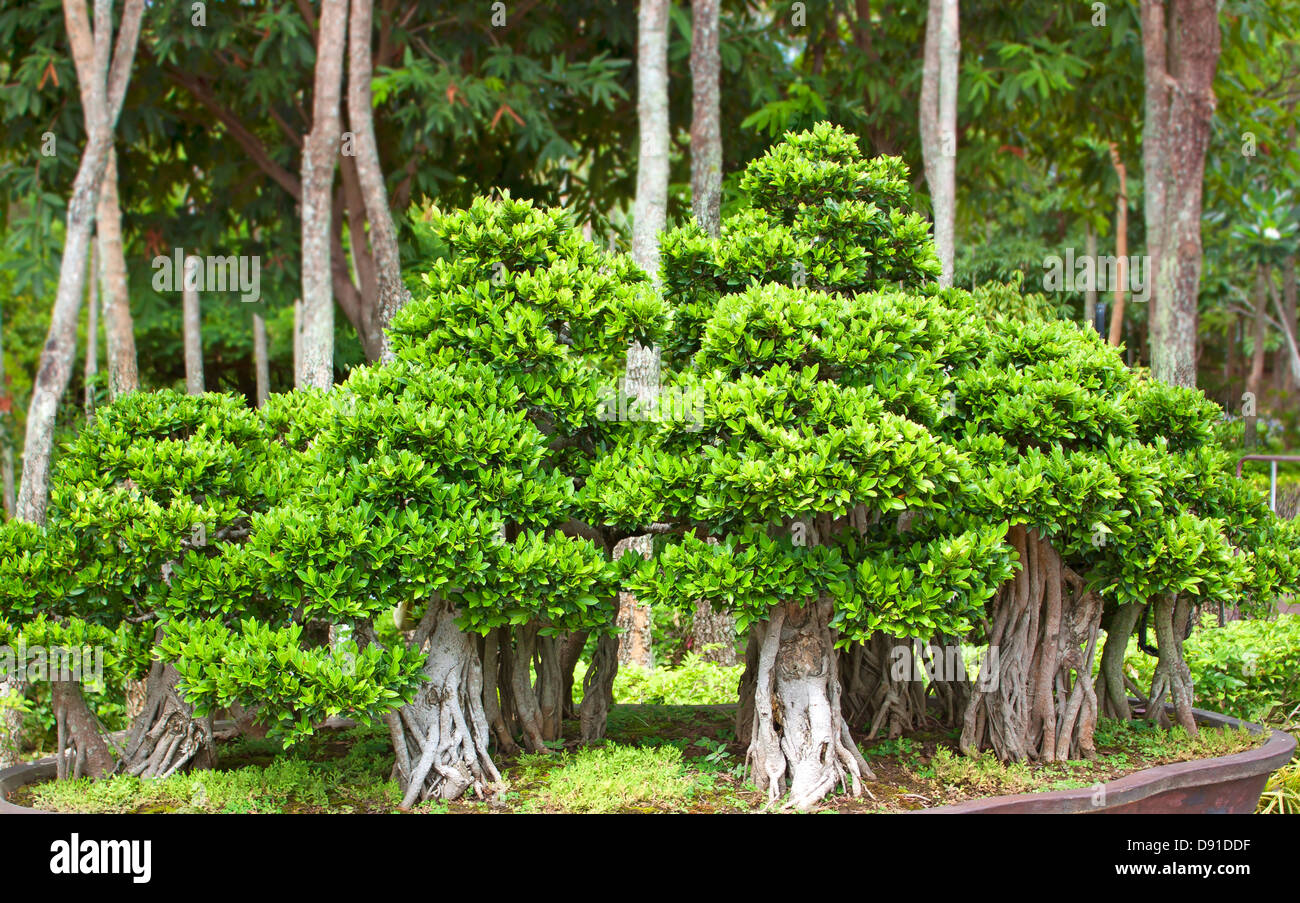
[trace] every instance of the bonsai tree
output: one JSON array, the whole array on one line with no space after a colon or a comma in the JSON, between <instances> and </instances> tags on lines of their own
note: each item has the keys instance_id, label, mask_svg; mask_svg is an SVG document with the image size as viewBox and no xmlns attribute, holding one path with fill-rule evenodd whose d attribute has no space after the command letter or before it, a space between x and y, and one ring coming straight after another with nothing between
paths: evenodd
<instances>
[{"instance_id":1,"label":"bonsai tree","mask_svg":"<svg viewBox=\"0 0 1300 903\"><path fill-rule=\"evenodd\" d=\"M518 389L481 365L460 361L448 350L420 369L406 360L355 371L318 409L310 445L294 459L304 478L282 503L251 518L248 541L193 574L190 598L222 586L230 610L223 618L185 623L163 649L184 677L187 696L207 708L237 704L257 706L255 719L293 740L310 732L316 721L343 712L384 716L396 753L395 775L404 790L404 806L429 798L492 793L501 777L489 753L493 737L487 708L492 679L482 668L476 635L535 622L541 635L607 622L612 573L600 548L550 529L572 491L571 480L542 466L550 443L529 420ZM300 625L318 617L357 642L336 642L332 650L307 648ZM278 622L230 622L233 614L274 600L284 614ZM401 633L391 621L394 605L409 613L414 628ZM231 642L250 650L242 657L227 650ZM266 667L269 659L289 666Z\"/></svg>"},{"instance_id":2,"label":"bonsai tree","mask_svg":"<svg viewBox=\"0 0 1300 903\"><path fill-rule=\"evenodd\" d=\"M699 599L735 614L739 628L749 630L755 660L742 683L741 718L750 720L748 759L756 781L774 802L788 792L787 806L807 809L840 784L856 795L870 771L855 745L843 712L837 646L864 642L877 633L909 638L963 634L1012 567L1003 526L965 523L946 514L964 509L970 469L963 451L930 428L939 420L947 366L966 355L973 328L929 296L887 292L849 296L776 285L757 285L719 300L683 385L702 400L695 419L665 420L643 445L620 449L596 464L585 492L622 526L637 524L661 535L659 552L629 575L630 588L653 603L692 607ZM910 530L898 529L902 512L913 515Z\"/></svg>"},{"instance_id":3,"label":"bonsai tree","mask_svg":"<svg viewBox=\"0 0 1300 903\"><path fill-rule=\"evenodd\" d=\"M264 433L256 415L233 398L217 395L188 396L166 390L153 394L131 393L99 413L65 450L55 468L47 524L42 527L15 521L0 527L0 594L3 615L27 642L94 638L96 646L113 639L128 675L147 668L147 698L116 763L75 683L66 682L53 693L62 751L71 749L86 775L98 776L113 767L146 777L167 775L182 767L211 765L215 758L210 720L198 717L179 691L177 671L147 652L166 635L172 615L172 586L178 574L196 559L219 555L244 535L250 514L265 506L276 476L261 465Z\"/></svg>"},{"instance_id":4,"label":"bonsai tree","mask_svg":"<svg viewBox=\"0 0 1300 903\"><path fill-rule=\"evenodd\" d=\"M658 341L666 326L665 305L629 258L605 253L581 236L565 210L541 210L507 195L497 200L479 199L467 210L443 212L431 207L414 220L423 255L413 300L393 321L391 332L395 356L418 369L441 367L447 358L477 362L518 391L517 407L547 440L542 469L581 488L593 463L619 442L637 442L642 414L615 386L631 341ZM510 748L516 735L534 752L560 737L560 717L572 706L571 682L575 664L589 633L597 635L593 661L584 678L581 730L584 741L602 737L617 664L617 642L612 614L607 623L588 619L563 635L547 627L548 618L494 627L484 642L488 713L503 747ZM567 498L553 510L547 528L590 541L607 556L623 536L587 519ZM539 677L535 685L528 680L530 663ZM513 538L517 524L506 523L507 536Z\"/></svg>"}]
</instances>

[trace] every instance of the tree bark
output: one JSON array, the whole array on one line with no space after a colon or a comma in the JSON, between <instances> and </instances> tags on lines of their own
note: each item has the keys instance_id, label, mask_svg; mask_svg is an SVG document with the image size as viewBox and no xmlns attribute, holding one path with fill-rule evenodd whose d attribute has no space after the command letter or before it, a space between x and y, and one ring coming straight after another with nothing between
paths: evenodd
<instances>
[{"instance_id":1,"label":"tree bark","mask_svg":"<svg viewBox=\"0 0 1300 903\"><path fill-rule=\"evenodd\" d=\"M112 754L100 733L97 721L85 703L79 683L70 681L53 681L51 685L52 699L56 720L57 747L56 752L56 779L97 778L110 773L114 766Z\"/></svg>"},{"instance_id":2,"label":"tree bark","mask_svg":"<svg viewBox=\"0 0 1300 903\"><path fill-rule=\"evenodd\" d=\"M1116 348L1122 342L1128 273L1127 220L1128 208L1126 170L1118 151L1117 146L1112 142L1110 146L1110 155L1118 178L1119 186L1116 205L1116 265L1117 285L1113 286L1114 296L1114 305L1109 327L1108 344ZM1096 267L1095 256L1093 262Z\"/></svg>"},{"instance_id":3,"label":"tree bark","mask_svg":"<svg viewBox=\"0 0 1300 903\"><path fill-rule=\"evenodd\" d=\"M164 778L184 768L207 769L216 765L216 750L211 717L195 718L192 706L185 701L178 690L179 674L173 666L154 661L146 682L147 694L143 709L133 720L119 769L124 773L145 778Z\"/></svg>"},{"instance_id":4,"label":"tree bark","mask_svg":"<svg viewBox=\"0 0 1300 903\"><path fill-rule=\"evenodd\" d=\"M1102 608L1100 597L1069 576L1053 546L1034 532L1017 525L1009 532L1009 540L1016 549L1021 566L1015 577L1000 589L994 602L988 639L989 649L965 715L959 746L965 754L974 756L988 747L1004 762L1063 760L1095 756L1093 737L1098 707L1091 676Z\"/></svg>"},{"instance_id":5,"label":"tree bark","mask_svg":"<svg viewBox=\"0 0 1300 903\"><path fill-rule=\"evenodd\" d=\"M638 50L637 61L639 149L633 219L632 255L635 261L657 285L659 281L659 235L665 227L669 178L669 155L668 76L667 65L669 0L640 0L638 12Z\"/></svg>"},{"instance_id":6,"label":"tree bark","mask_svg":"<svg viewBox=\"0 0 1300 903\"><path fill-rule=\"evenodd\" d=\"M1215 104L1213 85L1220 49L1220 34L1216 0L1170 0L1168 22L1157 31L1164 17L1156 8L1160 0L1143 0L1142 9L1144 52L1146 56L1146 93L1159 95L1155 101L1148 99L1148 113L1164 111L1164 122L1154 135L1144 134L1144 143L1153 143L1156 157L1144 174L1147 181L1161 180L1163 208L1155 222L1159 237L1151 358L1153 377L1175 385L1196 386L1197 308L1202 249L1200 233L1205 156Z\"/></svg>"},{"instance_id":7,"label":"tree bark","mask_svg":"<svg viewBox=\"0 0 1300 903\"><path fill-rule=\"evenodd\" d=\"M268 341L265 319L260 313L253 313L254 358L256 405L259 409L265 404L269 396L269 374Z\"/></svg>"},{"instance_id":8,"label":"tree bark","mask_svg":"<svg viewBox=\"0 0 1300 903\"><path fill-rule=\"evenodd\" d=\"M833 605L828 597L801 605L792 601L775 606L768 621L752 625L759 653L754 682L752 715L747 761L756 786L767 793L770 806L788 793L783 809L809 810L840 785L849 795L860 796L863 792L862 780L874 780L874 775L858 750L843 715L833 631L828 627Z\"/></svg>"},{"instance_id":9,"label":"tree bark","mask_svg":"<svg viewBox=\"0 0 1300 903\"><path fill-rule=\"evenodd\" d=\"M693 213L701 226L708 234L715 237L719 235L722 176L722 155L720 121L720 97L719 0L693 0L691 5L692 17L691 73L692 77L691 168Z\"/></svg>"},{"instance_id":10,"label":"tree bark","mask_svg":"<svg viewBox=\"0 0 1300 903\"><path fill-rule=\"evenodd\" d=\"M107 165L98 200L96 234L99 262L99 279L105 337L110 401L139 387L137 354L133 331L133 319L130 311L127 272L123 247L116 153L110 147Z\"/></svg>"},{"instance_id":11,"label":"tree bark","mask_svg":"<svg viewBox=\"0 0 1300 903\"><path fill-rule=\"evenodd\" d=\"M110 57L112 21L110 0L95 1L95 26L93 32L81 0L64 0L64 12L81 95L88 139L80 161L66 215L65 242L51 322L32 389L24 447L23 475L16 505L18 518L43 524L48 500L50 458L59 402L70 378L76 345L76 326L86 277L88 252L101 183L106 169L112 134L120 110L138 38L144 0L127 0L115 46Z\"/></svg>"},{"instance_id":12,"label":"tree bark","mask_svg":"<svg viewBox=\"0 0 1300 903\"><path fill-rule=\"evenodd\" d=\"M951 286L953 281L955 250L955 193L956 119L960 45L958 0L929 0L927 16L920 112L923 160L933 206L935 243L942 267L940 285Z\"/></svg>"},{"instance_id":13,"label":"tree bark","mask_svg":"<svg viewBox=\"0 0 1300 903\"><path fill-rule=\"evenodd\" d=\"M13 400L5 370L3 339L3 316L0 310L0 500L3 504L3 512L6 519L15 515L12 418ZM0 688L0 696L4 692Z\"/></svg>"},{"instance_id":14,"label":"tree bark","mask_svg":"<svg viewBox=\"0 0 1300 903\"><path fill-rule=\"evenodd\" d=\"M312 128L305 140L302 155L302 297L301 352L295 382L297 388L312 387L327 389L333 385L334 329L334 299L332 290L331 245L332 187L340 139L340 102L344 48L347 20L347 0L322 0L316 52Z\"/></svg>"},{"instance_id":15,"label":"tree bark","mask_svg":"<svg viewBox=\"0 0 1300 903\"><path fill-rule=\"evenodd\" d=\"M1106 629L1106 637L1102 653L1098 676L1098 686L1100 702L1100 715L1128 721L1132 716L1125 684L1124 660L1129 640L1141 614L1143 606L1130 603L1121 606L1114 612Z\"/></svg>"},{"instance_id":16,"label":"tree bark","mask_svg":"<svg viewBox=\"0 0 1300 903\"><path fill-rule=\"evenodd\" d=\"M382 360L392 360L392 353L386 330L392 318L411 298L402 280L398 242L385 185L374 131L371 98L371 81L373 66L370 39L373 16L373 0L352 0L349 36L348 97L348 120L354 135L356 155L355 161L366 213L370 224L369 241L373 251L378 283L377 326L381 330ZM353 235L353 241L359 241L361 236Z\"/></svg>"},{"instance_id":17,"label":"tree bark","mask_svg":"<svg viewBox=\"0 0 1300 903\"><path fill-rule=\"evenodd\" d=\"M444 600L434 600L424 618L429 622L427 658L424 670L426 682L412 703L385 717L396 752L395 774L404 794L403 809L428 799L455 800L469 790L477 796L495 794L502 777L489 755L490 727L484 708L484 675L474 640L455 626L456 609Z\"/></svg>"},{"instance_id":18,"label":"tree bark","mask_svg":"<svg viewBox=\"0 0 1300 903\"><path fill-rule=\"evenodd\" d=\"M1267 315L1268 295L1267 282L1269 278L1267 266L1257 265L1254 296L1255 313L1253 321L1251 362L1247 382L1247 391L1253 395L1258 406L1260 399L1264 373L1265 355L1265 342L1267 334Z\"/></svg>"},{"instance_id":19,"label":"tree bark","mask_svg":"<svg viewBox=\"0 0 1300 903\"><path fill-rule=\"evenodd\" d=\"M200 301L197 286L202 270L203 263L199 257L186 257L182 290L183 308L183 338L187 394L196 395L205 392L203 362L203 354Z\"/></svg>"},{"instance_id":20,"label":"tree bark","mask_svg":"<svg viewBox=\"0 0 1300 903\"><path fill-rule=\"evenodd\" d=\"M1084 322L1087 329L1096 329L1097 292L1095 282L1085 288ZM1086 226L1085 251L1089 259L1095 262L1097 258L1097 237L1090 221Z\"/></svg>"},{"instance_id":21,"label":"tree bark","mask_svg":"<svg viewBox=\"0 0 1300 903\"><path fill-rule=\"evenodd\" d=\"M92 242L90 249L90 266L87 281L87 314L86 347L83 369L83 407L87 422L93 421L95 395L94 384L97 373L98 327L98 303L96 295L96 249Z\"/></svg>"}]
</instances>

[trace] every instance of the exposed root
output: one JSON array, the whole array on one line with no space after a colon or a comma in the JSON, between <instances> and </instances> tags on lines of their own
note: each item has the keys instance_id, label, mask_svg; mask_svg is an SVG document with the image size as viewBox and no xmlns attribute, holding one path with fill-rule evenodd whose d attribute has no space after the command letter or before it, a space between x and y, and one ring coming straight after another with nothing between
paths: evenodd
<instances>
[{"instance_id":1,"label":"exposed root","mask_svg":"<svg viewBox=\"0 0 1300 903\"><path fill-rule=\"evenodd\" d=\"M70 681L53 681L51 687L56 720L57 741L56 776L59 780L86 777L96 778L112 772L114 765L113 757L99 729L98 723L86 704L78 683Z\"/></svg>"},{"instance_id":2,"label":"exposed root","mask_svg":"<svg viewBox=\"0 0 1300 903\"><path fill-rule=\"evenodd\" d=\"M1015 577L999 590L993 605L993 621L988 635L989 650L966 712L960 742L962 751L971 756L988 747L1005 763L1027 760L1056 761L1095 755L1093 737L1098 707L1091 673L1102 607L1099 595L1086 590L1081 580L1066 569L1050 543L1017 525L1009 533L1022 565Z\"/></svg>"},{"instance_id":3,"label":"exposed root","mask_svg":"<svg viewBox=\"0 0 1300 903\"><path fill-rule=\"evenodd\" d=\"M1104 643L1098 674L1098 692L1100 703L1100 715L1123 720L1131 720L1132 714L1126 690L1126 677L1124 671L1124 658L1129 640L1144 606L1131 603L1119 606L1111 616L1106 628L1106 639Z\"/></svg>"},{"instance_id":4,"label":"exposed root","mask_svg":"<svg viewBox=\"0 0 1300 903\"><path fill-rule=\"evenodd\" d=\"M1152 613L1156 629L1158 660L1146 709L1147 718L1167 727L1171 722L1164 710L1164 697L1168 694L1174 707L1175 719L1193 738L1197 735L1197 728L1192 710L1193 684L1190 669L1184 660L1182 650L1191 613L1191 606L1184 597L1167 595L1154 600Z\"/></svg>"},{"instance_id":5,"label":"exposed root","mask_svg":"<svg viewBox=\"0 0 1300 903\"><path fill-rule=\"evenodd\" d=\"M211 717L195 718L192 707L181 697L177 688L179 674L174 667L155 661L146 682L148 690L143 708L133 723L118 770L126 774L147 778L164 778L184 768L205 769L215 767L216 751Z\"/></svg>"},{"instance_id":6,"label":"exposed root","mask_svg":"<svg viewBox=\"0 0 1300 903\"><path fill-rule=\"evenodd\" d=\"M613 688L618 669L618 636L606 635L598 638L591 664L583 678L583 695L579 710L582 743L591 743L604 738L606 730L609 710L613 702Z\"/></svg>"},{"instance_id":7,"label":"exposed root","mask_svg":"<svg viewBox=\"0 0 1300 903\"><path fill-rule=\"evenodd\" d=\"M759 652L754 678L753 717L747 761L759 789L766 791L772 806L786 795L782 808L806 810L818 804L838 785L855 798L865 792L861 781L875 777L857 749L843 716L833 632L829 627L831 600L821 599L803 606L790 602L776 606L768 623L753 625Z\"/></svg>"},{"instance_id":8,"label":"exposed root","mask_svg":"<svg viewBox=\"0 0 1300 903\"><path fill-rule=\"evenodd\" d=\"M483 705L483 676L475 641L455 626L455 609L444 600L433 601L432 622L424 671L426 680L413 702L385 718L396 753L396 777L405 794L401 806L406 809L425 799L456 799L469 790L477 796L494 795L502 779L488 752L490 729Z\"/></svg>"}]
</instances>

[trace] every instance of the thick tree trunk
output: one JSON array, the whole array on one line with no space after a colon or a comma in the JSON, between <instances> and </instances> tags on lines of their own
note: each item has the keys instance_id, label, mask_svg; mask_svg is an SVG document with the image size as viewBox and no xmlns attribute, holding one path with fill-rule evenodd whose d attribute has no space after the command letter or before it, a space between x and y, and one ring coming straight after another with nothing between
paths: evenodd
<instances>
[{"instance_id":1,"label":"thick tree trunk","mask_svg":"<svg viewBox=\"0 0 1300 903\"><path fill-rule=\"evenodd\" d=\"M828 627L833 605L827 597L804 605L788 601L773 608L769 621L752 625L759 652L754 679L753 718L746 761L758 789L767 791L770 806L789 793L782 808L804 810L813 808L838 785L854 797L863 794L862 780L875 776L858 750L843 716L833 631Z\"/></svg>"},{"instance_id":2,"label":"thick tree trunk","mask_svg":"<svg viewBox=\"0 0 1300 903\"><path fill-rule=\"evenodd\" d=\"M1082 581L1071 580L1051 544L1021 526L1014 526L1008 534L1022 565L1017 574L995 596L988 642L990 647L965 715L959 746L968 756L990 747L1002 762L1057 761L1096 755L1093 737L1098 707L1091 676L1102 606L1099 595L1083 590Z\"/></svg>"},{"instance_id":3,"label":"thick tree trunk","mask_svg":"<svg viewBox=\"0 0 1300 903\"><path fill-rule=\"evenodd\" d=\"M1162 15L1147 7L1159 6L1158 0L1143 0L1144 53L1164 57L1165 68L1159 72L1148 59L1146 91L1162 95L1155 107L1166 107L1165 123L1155 136L1144 135L1144 143L1154 138L1158 144L1156 167L1146 172L1146 180L1163 179L1163 210L1156 223L1160 231L1152 346L1152 372L1155 378L1176 385L1195 386L1199 287L1202 243L1200 234L1205 156L1215 104L1213 85L1220 49L1220 32L1216 0L1170 0L1167 26L1160 34L1147 32L1161 23Z\"/></svg>"},{"instance_id":4,"label":"thick tree trunk","mask_svg":"<svg viewBox=\"0 0 1300 903\"><path fill-rule=\"evenodd\" d=\"M81 693L80 685L71 681L53 681L51 685L53 705L56 719L57 748L56 753L56 779L98 778L111 772L114 767L113 757L99 730L98 722L88 708Z\"/></svg>"},{"instance_id":5,"label":"thick tree trunk","mask_svg":"<svg viewBox=\"0 0 1300 903\"><path fill-rule=\"evenodd\" d=\"M692 21L691 72L692 78L691 173L693 212L697 221L708 234L716 237L720 231L720 214L722 175L722 155L720 123L720 99L719 0L695 0L691 3Z\"/></svg>"},{"instance_id":6,"label":"thick tree trunk","mask_svg":"<svg viewBox=\"0 0 1300 903\"><path fill-rule=\"evenodd\" d=\"M669 157L668 76L667 65L669 0L640 0L638 12L638 50L637 61L639 149L633 219L632 255L635 261L658 285L659 277L659 234L665 228L669 177Z\"/></svg>"},{"instance_id":7,"label":"thick tree trunk","mask_svg":"<svg viewBox=\"0 0 1300 903\"><path fill-rule=\"evenodd\" d=\"M322 0L316 52L312 128L303 145L301 176L302 194L302 295L301 353L295 379L296 387L330 388L333 384L334 330L334 300L332 288L331 235L332 185L341 138L340 117L340 100L348 1L344 0Z\"/></svg>"},{"instance_id":8,"label":"thick tree trunk","mask_svg":"<svg viewBox=\"0 0 1300 903\"><path fill-rule=\"evenodd\" d=\"M920 112L923 160L933 206L935 242L942 268L939 284L950 287L953 281L955 249L955 193L956 119L960 44L958 0L929 0L927 16Z\"/></svg>"},{"instance_id":9,"label":"thick tree trunk","mask_svg":"<svg viewBox=\"0 0 1300 903\"><path fill-rule=\"evenodd\" d=\"M21 756L23 713L18 707L22 701L24 693L24 683L16 677L0 674L0 768L6 768L21 761Z\"/></svg>"},{"instance_id":10,"label":"thick tree trunk","mask_svg":"<svg viewBox=\"0 0 1300 903\"><path fill-rule=\"evenodd\" d=\"M1152 282L1148 300L1148 337L1154 359L1156 347L1163 347L1163 335L1161 329L1161 308L1164 302L1158 277L1162 265L1166 186L1165 159L1165 132L1168 123L1167 46L1164 0L1140 0L1140 11L1144 73L1144 111L1142 141L1143 184L1144 202L1143 210L1147 251L1150 262L1148 279Z\"/></svg>"},{"instance_id":11,"label":"thick tree trunk","mask_svg":"<svg viewBox=\"0 0 1300 903\"><path fill-rule=\"evenodd\" d=\"M203 364L203 354L200 301L197 286L202 269L202 261L197 257L188 257L185 261L182 297L183 301L183 338L187 394L196 395L205 392Z\"/></svg>"},{"instance_id":12,"label":"thick tree trunk","mask_svg":"<svg viewBox=\"0 0 1300 903\"><path fill-rule=\"evenodd\" d=\"M411 299L401 277L400 258L396 233L382 172L373 124L371 96L372 60L370 40L373 15L373 0L352 0L349 39L348 118L355 141L355 162L366 213L370 224L369 241L373 251L378 283L377 327L385 331L393 316ZM386 333L381 333L383 360L390 360L392 355ZM361 239L354 234L354 241Z\"/></svg>"},{"instance_id":13,"label":"thick tree trunk","mask_svg":"<svg viewBox=\"0 0 1300 903\"><path fill-rule=\"evenodd\" d=\"M703 660L726 666L733 666L738 663L736 648L736 629L734 617L728 612L715 610L707 600L701 600L695 607L692 617L691 631L692 639L692 651L699 655Z\"/></svg>"},{"instance_id":14,"label":"thick tree trunk","mask_svg":"<svg viewBox=\"0 0 1300 903\"><path fill-rule=\"evenodd\" d=\"M76 346L76 327L87 270L87 258L97 202L111 146L112 134L124 96L139 33L144 0L127 0L111 61L109 53L112 27L110 3L100 0L95 3L95 27L92 33L84 4L77 0L64 0L65 20L77 73L88 137L76 175L66 215L65 240L59 278L48 334L32 389L24 447L23 476L16 505L18 518L43 524L48 500L50 458L58 406L70 378Z\"/></svg>"},{"instance_id":15,"label":"thick tree trunk","mask_svg":"<svg viewBox=\"0 0 1300 903\"><path fill-rule=\"evenodd\" d=\"M396 754L396 777L404 793L403 809L428 799L456 800L468 790L478 797L495 793L502 778L488 751L490 728L484 708L483 672L474 640L455 626L456 609L445 601L435 601L427 617L432 619L425 668L426 682L412 703L386 717Z\"/></svg>"},{"instance_id":16,"label":"thick tree trunk","mask_svg":"<svg viewBox=\"0 0 1300 903\"><path fill-rule=\"evenodd\" d=\"M155 661L146 680L147 696L141 712L133 721L119 768L123 773L148 778L164 778L184 768L209 769L215 766L217 758L211 717L195 718L192 707L183 699L178 690L179 674L174 667Z\"/></svg>"},{"instance_id":17,"label":"thick tree trunk","mask_svg":"<svg viewBox=\"0 0 1300 903\"><path fill-rule=\"evenodd\" d=\"M1287 366L1278 368L1281 370L1279 385L1280 390L1284 395L1300 391L1300 328L1297 324L1296 258L1290 255L1284 262L1282 270L1282 290L1280 300L1274 295L1274 304L1282 326L1284 345L1282 354L1286 358Z\"/></svg>"},{"instance_id":18,"label":"thick tree trunk","mask_svg":"<svg viewBox=\"0 0 1300 903\"><path fill-rule=\"evenodd\" d=\"M96 233L99 262L99 277L102 302L110 401L139 387L137 354L133 331L133 319L130 311L127 275L123 244L116 158L116 152L110 148L107 166L99 193Z\"/></svg>"}]
</instances>

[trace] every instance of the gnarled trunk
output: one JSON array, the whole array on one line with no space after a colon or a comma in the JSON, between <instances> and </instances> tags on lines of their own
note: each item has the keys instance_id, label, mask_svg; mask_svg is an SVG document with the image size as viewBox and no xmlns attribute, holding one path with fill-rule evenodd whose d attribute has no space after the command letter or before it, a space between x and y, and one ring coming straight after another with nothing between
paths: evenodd
<instances>
[{"instance_id":1,"label":"gnarled trunk","mask_svg":"<svg viewBox=\"0 0 1300 903\"><path fill-rule=\"evenodd\" d=\"M591 743L604 738L606 730L609 710L613 702L613 687L619 664L619 646L618 637L614 635L603 635L598 638L591 664L583 678L583 697L579 707L580 733L582 743Z\"/></svg>"},{"instance_id":2,"label":"gnarled trunk","mask_svg":"<svg viewBox=\"0 0 1300 903\"><path fill-rule=\"evenodd\" d=\"M1128 643L1144 606L1130 603L1118 607L1106 628L1106 637L1099 666L1098 685L1100 700L1100 715L1129 721L1132 715L1128 700L1123 666Z\"/></svg>"},{"instance_id":3,"label":"gnarled trunk","mask_svg":"<svg viewBox=\"0 0 1300 903\"><path fill-rule=\"evenodd\" d=\"M488 753L490 730L483 703L483 671L474 639L455 625L456 610L451 604L440 600L431 603L436 609L426 616L433 620L424 670L426 681L412 703L386 716L396 755L395 774L404 794L403 809L427 799L457 799L468 790L479 796L494 793L502 777Z\"/></svg>"},{"instance_id":4,"label":"gnarled trunk","mask_svg":"<svg viewBox=\"0 0 1300 903\"><path fill-rule=\"evenodd\" d=\"M84 701L79 684L72 681L53 681L51 686L57 733L56 772L57 779L97 778L112 771L114 766L113 756L100 732L98 723Z\"/></svg>"},{"instance_id":5,"label":"gnarled trunk","mask_svg":"<svg viewBox=\"0 0 1300 903\"><path fill-rule=\"evenodd\" d=\"M1101 597L1084 590L1082 582L1069 577L1051 544L1023 526L1014 526L1008 534L1022 564L1018 573L995 595L989 649L965 714L960 746L968 756L990 747L1004 763L1027 760L1061 761L1095 755L1093 736L1098 708L1091 673L1101 614Z\"/></svg>"},{"instance_id":6,"label":"gnarled trunk","mask_svg":"<svg viewBox=\"0 0 1300 903\"><path fill-rule=\"evenodd\" d=\"M141 713L134 720L128 737L126 749L117 769L123 773L148 778L164 778L183 768L203 769L212 768L217 760L211 717L195 718L192 707L181 696L177 688L180 673L170 665L155 661L147 679L147 697Z\"/></svg>"},{"instance_id":7,"label":"gnarled trunk","mask_svg":"<svg viewBox=\"0 0 1300 903\"><path fill-rule=\"evenodd\" d=\"M1169 722L1162 703L1167 692L1175 710L1175 719L1193 738L1198 733L1192 709L1193 683L1190 669L1183 658L1182 650L1191 614L1191 606L1184 596L1164 595L1155 600L1152 608L1157 640L1158 659L1146 713L1149 720L1166 726Z\"/></svg>"},{"instance_id":8,"label":"gnarled trunk","mask_svg":"<svg viewBox=\"0 0 1300 903\"><path fill-rule=\"evenodd\" d=\"M768 793L770 805L789 792L783 808L805 810L815 806L838 785L854 797L863 794L862 780L875 778L853 741L842 712L834 636L829 624L833 603L826 597L804 605L790 601L774 607L769 621L753 625L759 660L754 674L753 717L747 759L756 786Z\"/></svg>"}]
</instances>

